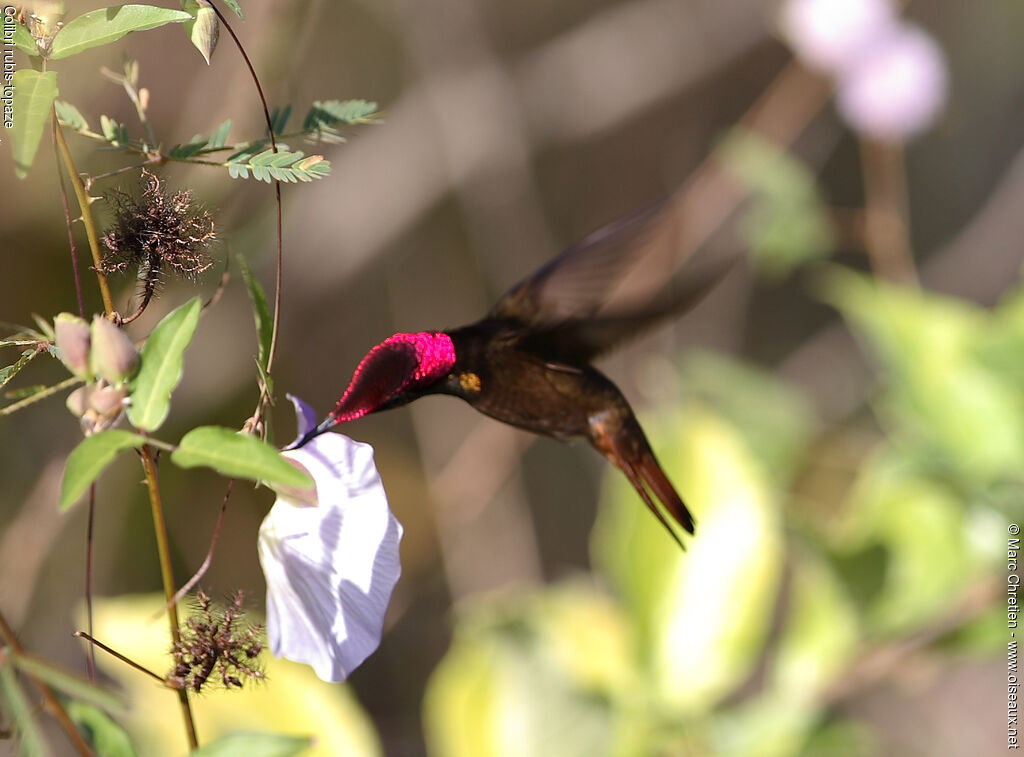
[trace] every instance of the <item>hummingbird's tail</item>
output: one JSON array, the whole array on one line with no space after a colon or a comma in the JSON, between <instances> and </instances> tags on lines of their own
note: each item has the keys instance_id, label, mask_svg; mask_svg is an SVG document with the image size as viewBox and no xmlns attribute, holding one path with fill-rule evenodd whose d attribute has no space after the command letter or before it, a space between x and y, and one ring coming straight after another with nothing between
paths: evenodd
<instances>
[{"instance_id":1,"label":"hummingbird's tail","mask_svg":"<svg viewBox=\"0 0 1024 757\"><path fill-rule=\"evenodd\" d=\"M633 463L634 469L660 501L664 508L685 531L693 536L695 529L695 524L692 516L688 509L659 465L652 452L648 451L639 461Z\"/></svg>"},{"instance_id":2,"label":"hummingbird's tail","mask_svg":"<svg viewBox=\"0 0 1024 757\"><path fill-rule=\"evenodd\" d=\"M693 517L660 466L635 419L631 418L618 433L610 433L601 425L592 426L593 443L607 458L623 471L646 505L681 548L686 549L678 534L663 513L662 508L687 533L694 534L695 526ZM651 492L661 504L661 509L652 497Z\"/></svg>"}]
</instances>

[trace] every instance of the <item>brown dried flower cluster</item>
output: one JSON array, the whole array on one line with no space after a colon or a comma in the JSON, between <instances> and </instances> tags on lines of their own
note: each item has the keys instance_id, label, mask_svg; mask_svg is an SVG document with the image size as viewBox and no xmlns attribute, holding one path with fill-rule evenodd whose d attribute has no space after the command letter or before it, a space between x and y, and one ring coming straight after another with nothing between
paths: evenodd
<instances>
[{"instance_id":1,"label":"brown dried flower cluster","mask_svg":"<svg viewBox=\"0 0 1024 757\"><path fill-rule=\"evenodd\" d=\"M214 676L211 686L218 682L226 688L242 687L244 679L262 680L265 676L259 666L258 657L262 650L262 624L250 625L242 622L244 593L240 591L236 592L229 607L221 610L214 605L209 596L200 590L197 594L197 609L187 620L179 641L171 650L176 665L168 676L168 683L177 688L188 688L198 693Z\"/></svg>"},{"instance_id":2,"label":"brown dried flower cluster","mask_svg":"<svg viewBox=\"0 0 1024 757\"><path fill-rule=\"evenodd\" d=\"M158 176L142 169L142 194L137 198L115 189L107 197L115 211L115 219L111 228L102 238L106 249L101 266L105 273L120 273L137 268L142 286L143 308L152 297L163 272L169 270L192 280L212 266L214 262L208 251L217 238L210 214L194 204L192 192L184 190L170 195L166 192Z\"/></svg>"}]
</instances>

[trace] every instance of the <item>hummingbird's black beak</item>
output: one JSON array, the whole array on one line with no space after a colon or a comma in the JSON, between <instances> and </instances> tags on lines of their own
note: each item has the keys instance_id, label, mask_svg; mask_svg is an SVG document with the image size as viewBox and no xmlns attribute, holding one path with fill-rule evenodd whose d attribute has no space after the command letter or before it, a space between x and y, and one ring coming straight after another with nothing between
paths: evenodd
<instances>
[{"instance_id":1,"label":"hummingbird's black beak","mask_svg":"<svg viewBox=\"0 0 1024 757\"><path fill-rule=\"evenodd\" d=\"M325 420L289 445L283 448L282 451L297 449L302 447L314 438L334 428L337 424L333 416L329 416Z\"/></svg>"}]
</instances>

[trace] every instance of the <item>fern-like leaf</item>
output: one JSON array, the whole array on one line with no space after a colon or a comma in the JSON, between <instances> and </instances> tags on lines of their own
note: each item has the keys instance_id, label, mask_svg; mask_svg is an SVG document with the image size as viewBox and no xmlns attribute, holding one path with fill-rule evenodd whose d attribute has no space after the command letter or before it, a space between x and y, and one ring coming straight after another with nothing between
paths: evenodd
<instances>
[{"instance_id":1,"label":"fern-like leaf","mask_svg":"<svg viewBox=\"0 0 1024 757\"><path fill-rule=\"evenodd\" d=\"M266 149L253 155L252 150L246 149L230 157L226 164L231 178L249 179L250 175L255 179L269 183L275 180L290 183L307 182L324 177L330 173L330 162L319 155L306 156L301 152L282 150L275 154L272 149Z\"/></svg>"},{"instance_id":2,"label":"fern-like leaf","mask_svg":"<svg viewBox=\"0 0 1024 757\"><path fill-rule=\"evenodd\" d=\"M338 126L364 124L374 121L378 108L377 103L364 100L330 101L315 101L303 120L302 130L305 135L327 142L341 142L345 140L338 130Z\"/></svg>"}]
</instances>

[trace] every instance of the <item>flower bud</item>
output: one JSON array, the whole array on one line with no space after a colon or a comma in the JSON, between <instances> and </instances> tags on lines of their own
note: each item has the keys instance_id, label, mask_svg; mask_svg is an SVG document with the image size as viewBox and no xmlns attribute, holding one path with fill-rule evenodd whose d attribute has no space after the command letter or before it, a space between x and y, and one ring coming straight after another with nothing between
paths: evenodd
<instances>
[{"instance_id":1,"label":"flower bud","mask_svg":"<svg viewBox=\"0 0 1024 757\"><path fill-rule=\"evenodd\" d=\"M116 419L123 409L127 395L125 388L107 385L102 382L96 386L88 399L89 408L103 418L110 419Z\"/></svg>"},{"instance_id":2,"label":"flower bud","mask_svg":"<svg viewBox=\"0 0 1024 757\"><path fill-rule=\"evenodd\" d=\"M863 135L882 141L899 142L923 132L936 121L945 102L948 84L945 60L940 47L929 34L922 29L907 23L899 23L878 37L857 61L839 79L837 90L837 104L839 112L848 125Z\"/></svg>"},{"instance_id":3,"label":"flower bud","mask_svg":"<svg viewBox=\"0 0 1024 757\"><path fill-rule=\"evenodd\" d=\"M125 388L111 386L101 379L99 382L80 387L67 396L66 406L73 415L78 418L84 435L89 436L112 427L118 422L125 408L127 393Z\"/></svg>"},{"instance_id":4,"label":"flower bud","mask_svg":"<svg viewBox=\"0 0 1024 757\"><path fill-rule=\"evenodd\" d=\"M90 349L91 339L89 325L85 320L68 313L61 313L54 319L55 343L61 361L73 374L86 380L91 377L90 364Z\"/></svg>"},{"instance_id":5,"label":"flower bud","mask_svg":"<svg viewBox=\"0 0 1024 757\"><path fill-rule=\"evenodd\" d=\"M78 388L68 395L66 402L66 406L72 415L80 419L88 412L90 407L89 402L90 396L93 391L94 387L89 385Z\"/></svg>"},{"instance_id":6,"label":"flower bud","mask_svg":"<svg viewBox=\"0 0 1024 757\"><path fill-rule=\"evenodd\" d=\"M202 55L209 65L219 37L219 20L208 0L184 0L181 5L185 11L192 14L193 18L185 23L185 30L193 44Z\"/></svg>"},{"instance_id":7,"label":"flower bud","mask_svg":"<svg viewBox=\"0 0 1024 757\"><path fill-rule=\"evenodd\" d=\"M121 384L132 376L138 364L139 354L133 343L121 329L102 316L96 316L93 321L91 333L92 339L91 366L94 373L115 385Z\"/></svg>"}]
</instances>

